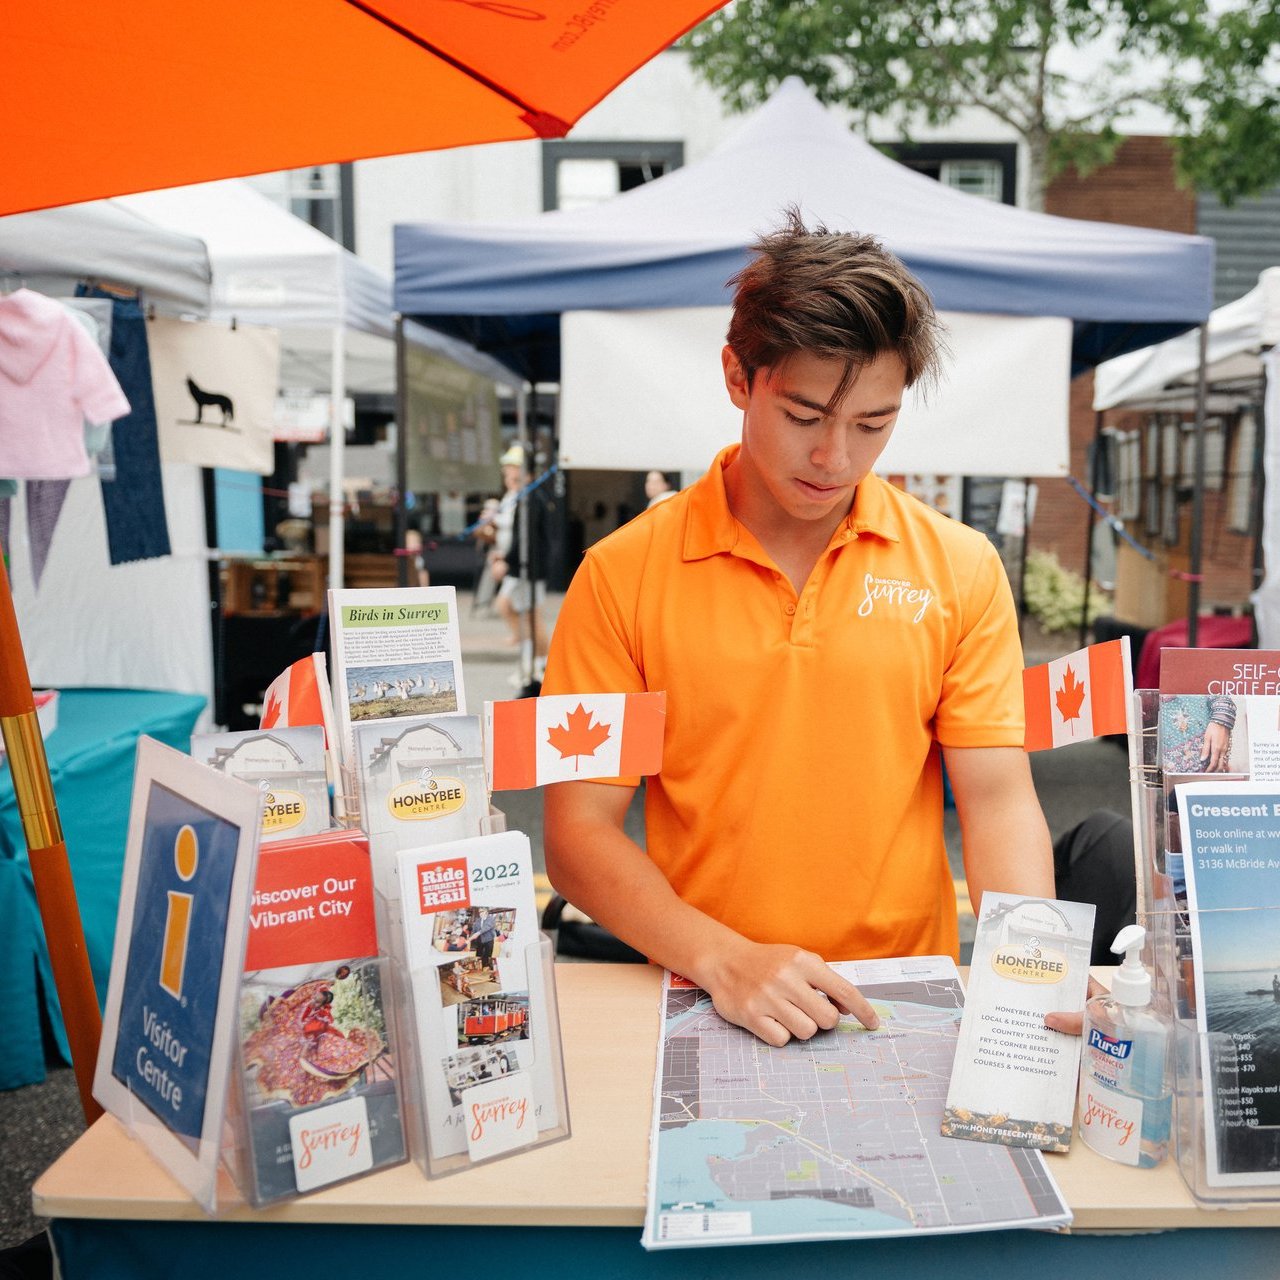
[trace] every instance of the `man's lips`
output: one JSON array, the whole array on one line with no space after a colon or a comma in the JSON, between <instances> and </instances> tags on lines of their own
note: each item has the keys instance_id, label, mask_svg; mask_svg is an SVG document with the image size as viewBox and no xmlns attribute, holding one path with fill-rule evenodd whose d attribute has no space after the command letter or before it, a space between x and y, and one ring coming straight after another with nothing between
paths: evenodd
<instances>
[{"instance_id":1,"label":"man's lips","mask_svg":"<svg viewBox=\"0 0 1280 1280\"><path fill-rule=\"evenodd\" d=\"M795 482L802 491L812 496L823 498L835 496L844 491L847 486L840 484L820 484L796 477Z\"/></svg>"}]
</instances>

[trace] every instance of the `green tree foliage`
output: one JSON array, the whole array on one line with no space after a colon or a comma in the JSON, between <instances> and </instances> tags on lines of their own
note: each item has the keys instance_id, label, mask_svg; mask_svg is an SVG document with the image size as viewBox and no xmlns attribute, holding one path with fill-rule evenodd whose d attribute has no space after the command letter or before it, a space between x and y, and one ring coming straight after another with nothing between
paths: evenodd
<instances>
[{"instance_id":1,"label":"green tree foliage","mask_svg":"<svg viewBox=\"0 0 1280 1280\"><path fill-rule=\"evenodd\" d=\"M1085 604L1085 581L1080 575L1064 567L1052 552L1034 551L1028 554L1022 591L1026 609L1046 633L1067 631L1079 626ZM1098 617L1111 611L1113 602L1108 594L1093 586L1090 591L1087 622L1091 625Z\"/></svg>"},{"instance_id":2,"label":"green tree foliage","mask_svg":"<svg viewBox=\"0 0 1280 1280\"><path fill-rule=\"evenodd\" d=\"M1117 127L1135 106L1145 103L1165 109L1174 124L1182 178L1230 202L1280 182L1280 15L1275 0L736 0L693 30L685 40L694 68L738 110L758 105L789 75L799 75L824 103L846 106L861 124L874 115L890 120L907 135L913 123L944 124L967 106L985 109L1020 134L1028 146L1031 205L1041 208L1046 181L1071 166L1084 174L1111 159L1122 138ZM1075 50L1089 50L1089 75L1066 72Z\"/></svg>"}]
</instances>

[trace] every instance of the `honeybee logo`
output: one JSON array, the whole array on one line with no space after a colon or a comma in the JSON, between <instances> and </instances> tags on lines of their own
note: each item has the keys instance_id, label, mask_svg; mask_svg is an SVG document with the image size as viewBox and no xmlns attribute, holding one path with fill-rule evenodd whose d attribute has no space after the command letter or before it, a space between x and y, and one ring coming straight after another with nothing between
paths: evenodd
<instances>
[{"instance_id":1,"label":"honeybee logo","mask_svg":"<svg viewBox=\"0 0 1280 1280\"><path fill-rule=\"evenodd\" d=\"M387 797L387 808L393 818L403 821L417 821L439 818L458 812L466 804L466 786L460 778L444 776L433 776L428 779L403 783L391 790Z\"/></svg>"},{"instance_id":2,"label":"honeybee logo","mask_svg":"<svg viewBox=\"0 0 1280 1280\"><path fill-rule=\"evenodd\" d=\"M998 948L992 953L991 964L996 973L1003 977L1026 984L1047 985L1059 983L1065 979L1068 967L1065 953L1046 947L1038 937L1032 937L1020 946L1007 946Z\"/></svg>"},{"instance_id":3,"label":"honeybee logo","mask_svg":"<svg viewBox=\"0 0 1280 1280\"><path fill-rule=\"evenodd\" d=\"M182 998L194 893L171 890L167 892L168 903L162 948L159 979L160 988L177 1000ZM189 883L195 876L199 863L199 840L193 827L185 824L178 832L174 842L173 857L175 871L182 882Z\"/></svg>"},{"instance_id":4,"label":"honeybee logo","mask_svg":"<svg viewBox=\"0 0 1280 1280\"><path fill-rule=\"evenodd\" d=\"M262 828L263 834L271 834L292 828L301 824L306 815L306 805L304 797L296 791L277 789L265 793L263 813Z\"/></svg>"}]
</instances>

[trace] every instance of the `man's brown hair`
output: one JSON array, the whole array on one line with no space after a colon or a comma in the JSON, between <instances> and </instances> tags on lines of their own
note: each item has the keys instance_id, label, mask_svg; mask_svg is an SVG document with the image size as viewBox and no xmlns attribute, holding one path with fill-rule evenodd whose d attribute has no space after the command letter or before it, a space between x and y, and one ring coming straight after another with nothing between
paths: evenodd
<instances>
[{"instance_id":1,"label":"man's brown hair","mask_svg":"<svg viewBox=\"0 0 1280 1280\"><path fill-rule=\"evenodd\" d=\"M905 364L907 385L938 377L941 349L938 321L928 294L911 272L873 236L828 231L822 224L809 230L795 206L786 212L786 224L753 244L754 259L728 282L736 289L727 340L752 383L758 369L778 367L789 356L801 352L845 362L845 371L831 402L834 407L847 391L861 368L884 353L896 353Z\"/></svg>"}]
</instances>

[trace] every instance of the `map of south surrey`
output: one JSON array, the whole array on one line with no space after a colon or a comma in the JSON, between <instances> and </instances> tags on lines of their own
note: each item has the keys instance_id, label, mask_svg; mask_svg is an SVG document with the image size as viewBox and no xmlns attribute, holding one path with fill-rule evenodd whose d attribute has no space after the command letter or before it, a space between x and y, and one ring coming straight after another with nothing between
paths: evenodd
<instances>
[{"instance_id":1,"label":"map of south surrey","mask_svg":"<svg viewBox=\"0 0 1280 1280\"><path fill-rule=\"evenodd\" d=\"M873 1001L882 1023L873 1033L848 1016L835 1030L777 1049L719 1018L705 992L670 979L665 991L662 1074L658 1083L645 1244L649 1247L971 1230L1002 1226L1053 1226L1071 1219L1038 1151L943 1138L939 1131L963 1007L963 990L950 959L927 959L861 962L833 966Z\"/></svg>"}]
</instances>

